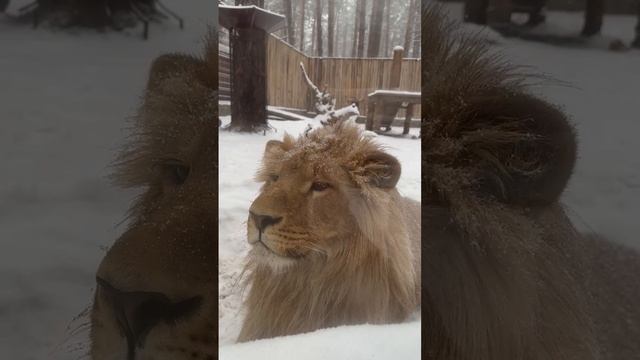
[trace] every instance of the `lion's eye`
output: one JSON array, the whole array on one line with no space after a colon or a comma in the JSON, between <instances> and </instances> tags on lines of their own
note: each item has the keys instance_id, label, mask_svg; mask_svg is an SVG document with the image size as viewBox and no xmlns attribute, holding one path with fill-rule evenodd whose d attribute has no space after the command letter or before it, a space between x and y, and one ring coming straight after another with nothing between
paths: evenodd
<instances>
[{"instance_id":1,"label":"lion's eye","mask_svg":"<svg viewBox=\"0 0 640 360\"><path fill-rule=\"evenodd\" d=\"M313 182L311 186L311 190L314 191L320 192L325 190L329 188L331 186L327 183L325 182L321 182L315 181L317 182Z\"/></svg>"},{"instance_id":2,"label":"lion's eye","mask_svg":"<svg viewBox=\"0 0 640 360\"><path fill-rule=\"evenodd\" d=\"M186 180L189 174L189 167L188 167L184 165L173 165L171 170L172 174L174 180L177 185L182 185Z\"/></svg>"},{"instance_id":3,"label":"lion's eye","mask_svg":"<svg viewBox=\"0 0 640 360\"><path fill-rule=\"evenodd\" d=\"M269 175L269 180L272 182L276 182L279 178L279 176L274 174L270 174L272 175Z\"/></svg>"},{"instance_id":4,"label":"lion's eye","mask_svg":"<svg viewBox=\"0 0 640 360\"><path fill-rule=\"evenodd\" d=\"M163 173L164 171L166 181L173 185L180 185L184 184L188 177L190 172L190 167L178 160L172 160L167 160L162 163Z\"/></svg>"}]
</instances>

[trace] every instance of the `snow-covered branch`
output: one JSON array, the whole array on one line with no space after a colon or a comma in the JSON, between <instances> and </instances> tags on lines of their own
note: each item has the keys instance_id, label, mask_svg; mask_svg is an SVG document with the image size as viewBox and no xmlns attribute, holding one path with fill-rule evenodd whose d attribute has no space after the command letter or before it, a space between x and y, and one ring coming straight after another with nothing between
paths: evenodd
<instances>
[{"instance_id":1,"label":"snow-covered branch","mask_svg":"<svg viewBox=\"0 0 640 360\"><path fill-rule=\"evenodd\" d=\"M306 81L309 86L314 93L315 101L315 107L319 115L320 114L325 114L335 110L335 98L329 93L321 89L312 82L308 75L302 62L301 61L300 66Z\"/></svg>"}]
</instances>

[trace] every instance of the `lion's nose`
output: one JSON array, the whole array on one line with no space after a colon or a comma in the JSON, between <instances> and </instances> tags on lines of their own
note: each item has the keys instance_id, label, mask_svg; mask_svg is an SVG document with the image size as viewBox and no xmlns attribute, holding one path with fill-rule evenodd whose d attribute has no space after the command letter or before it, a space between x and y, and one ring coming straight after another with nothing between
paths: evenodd
<instances>
[{"instance_id":1,"label":"lion's nose","mask_svg":"<svg viewBox=\"0 0 640 360\"><path fill-rule=\"evenodd\" d=\"M197 296L176 302L171 301L166 295L158 292L135 291L129 292L119 290L98 276L96 280L103 297L113 310L118 324L127 339L128 349L128 359L134 359L136 348L143 347L145 338L151 329L162 322L172 324L177 320L190 315L198 309L202 301L202 296Z\"/></svg>"},{"instance_id":2,"label":"lion's nose","mask_svg":"<svg viewBox=\"0 0 640 360\"><path fill-rule=\"evenodd\" d=\"M261 232L265 230L268 226L274 225L278 223L282 220L282 217L274 217L267 215L260 215L250 211L250 215L255 225Z\"/></svg>"}]
</instances>

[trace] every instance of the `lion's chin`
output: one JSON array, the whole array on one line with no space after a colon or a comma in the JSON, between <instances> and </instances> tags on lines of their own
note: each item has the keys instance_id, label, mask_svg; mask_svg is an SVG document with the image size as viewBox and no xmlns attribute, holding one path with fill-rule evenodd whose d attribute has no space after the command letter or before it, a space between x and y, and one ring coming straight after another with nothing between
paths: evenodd
<instances>
[{"instance_id":1,"label":"lion's chin","mask_svg":"<svg viewBox=\"0 0 640 360\"><path fill-rule=\"evenodd\" d=\"M266 266L278 272L285 271L297 262L296 258L282 256L277 254L272 251L268 250L265 246L260 243L255 243L252 247L250 251L250 259L257 264L261 265Z\"/></svg>"}]
</instances>

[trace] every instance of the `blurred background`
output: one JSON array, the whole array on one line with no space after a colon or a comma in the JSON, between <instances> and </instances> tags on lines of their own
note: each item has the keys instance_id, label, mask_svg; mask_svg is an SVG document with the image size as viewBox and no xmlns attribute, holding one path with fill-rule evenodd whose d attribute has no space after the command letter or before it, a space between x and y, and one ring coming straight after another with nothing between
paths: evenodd
<instances>
[{"instance_id":1,"label":"blurred background","mask_svg":"<svg viewBox=\"0 0 640 360\"><path fill-rule=\"evenodd\" d=\"M207 26L217 24L216 2L211 0L175 0L127 2L123 1L89 1L44 1L12 0L0 2L0 82L0 160L3 165L0 181L0 359L77 359L86 353L87 318L71 321L91 304L96 269L105 251L124 229L125 212L134 194L111 187L106 177L110 170L108 166L126 136L127 118L135 113L145 84L150 63L158 55L168 52L200 53ZM180 20L164 9L163 5L182 19L184 28L180 30ZM146 22L148 39L144 40Z\"/></svg>"},{"instance_id":2,"label":"blurred background","mask_svg":"<svg viewBox=\"0 0 640 360\"><path fill-rule=\"evenodd\" d=\"M457 2L449 1L442 3L450 17L460 20L466 19L463 31L481 31L496 51L502 51L508 60L516 64L530 67L527 71L538 72L558 81L546 82L532 88L534 92L562 108L576 127L579 145L578 160L571 182L562 199L575 223L581 230L600 233L612 240L640 249L640 224L638 220L640 213L640 146L636 133L640 130L638 100L640 96L640 50L634 46L640 32L638 27L640 2L636 0L550 0L546 1L514 0L470 0Z\"/></svg>"}]
</instances>

